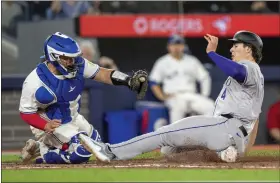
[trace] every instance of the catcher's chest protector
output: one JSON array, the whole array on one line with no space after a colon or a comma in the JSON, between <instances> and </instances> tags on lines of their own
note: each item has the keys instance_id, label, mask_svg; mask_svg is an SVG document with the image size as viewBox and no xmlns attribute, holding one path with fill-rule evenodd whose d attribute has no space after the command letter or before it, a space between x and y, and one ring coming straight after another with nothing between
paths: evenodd
<instances>
[{"instance_id":1,"label":"catcher's chest protector","mask_svg":"<svg viewBox=\"0 0 280 183\"><path fill-rule=\"evenodd\" d=\"M45 87L37 89L35 96L36 100L42 104L51 103L46 109L46 114L49 119L61 119L63 125L64 124L70 122L75 115L79 113L80 107L81 94L83 90L84 86L84 80L83 76L84 64L81 65L75 78L71 79L58 79L52 74L44 63L39 64L36 71L41 81L44 83Z\"/></svg>"}]
</instances>

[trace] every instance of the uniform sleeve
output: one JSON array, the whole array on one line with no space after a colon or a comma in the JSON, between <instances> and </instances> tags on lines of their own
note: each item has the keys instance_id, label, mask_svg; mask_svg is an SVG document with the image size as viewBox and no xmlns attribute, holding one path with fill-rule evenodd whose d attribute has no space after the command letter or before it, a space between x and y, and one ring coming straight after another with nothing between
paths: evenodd
<instances>
[{"instance_id":1,"label":"uniform sleeve","mask_svg":"<svg viewBox=\"0 0 280 183\"><path fill-rule=\"evenodd\" d=\"M84 78L88 78L93 79L96 75L98 72L100 68L98 65L91 62L86 59L83 60L85 60L84 71Z\"/></svg>"},{"instance_id":2,"label":"uniform sleeve","mask_svg":"<svg viewBox=\"0 0 280 183\"><path fill-rule=\"evenodd\" d=\"M201 94L205 96L209 96L211 92L211 78L208 72L198 59L194 57L193 59L195 63L196 77L197 80L199 81L201 89Z\"/></svg>"},{"instance_id":3,"label":"uniform sleeve","mask_svg":"<svg viewBox=\"0 0 280 183\"><path fill-rule=\"evenodd\" d=\"M250 86L251 85L255 85L258 80L259 77L258 72L257 65L256 65L252 63L240 63L245 66L246 70L246 76L244 81L243 84L244 85Z\"/></svg>"},{"instance_id":4,"label":"uniform sleeve","mask_svg":"<svg viewBox=\"0 0 280 183\"><path fill-rule=\"evenodd\" d=\"M35 93L37 89L37 88L36 84L35 84L30 81L25 81L23 84L21 97L20 100L19 111L22 113L30 114L32 113L36 113L39 107L38 103L36 101L35 97Z\"/></svg>"},{"instance_id":5,"label":"uniform sleeve","mask_svg":"<svg viewBox=\"0 0 280 183\"><path fill-rule=\"evenodd\" d=\"M157 60L154 65L151 71L150 76L149 78L150 82L157 84L159 84L163 82L163 73L162 60Z\"/></svg>"}]
</instances>

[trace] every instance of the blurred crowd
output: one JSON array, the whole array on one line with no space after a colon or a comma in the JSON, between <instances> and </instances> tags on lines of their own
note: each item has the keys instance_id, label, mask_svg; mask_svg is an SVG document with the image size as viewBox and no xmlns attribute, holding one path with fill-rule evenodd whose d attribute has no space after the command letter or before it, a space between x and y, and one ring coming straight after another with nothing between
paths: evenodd
<instances>
[{"instance_id":1,"label":"blurred crowd","mask_svg":"<svg viewBox=\"0 0 280 183\"><path fill-rule=\"evenodd\" d=\"M275 13L279 12L279 2L251 1L222 1L209 1L205 2L187 1L138 1L140 2L134 1L2 1L2 22L1 26L3 30L12 35L16 36L16 26L19 21L32 21L49 20L70 18L74 18L84 14L91 14L95 15L106 14L118 14L141 13Z\"/></svg>"}]
</instances>

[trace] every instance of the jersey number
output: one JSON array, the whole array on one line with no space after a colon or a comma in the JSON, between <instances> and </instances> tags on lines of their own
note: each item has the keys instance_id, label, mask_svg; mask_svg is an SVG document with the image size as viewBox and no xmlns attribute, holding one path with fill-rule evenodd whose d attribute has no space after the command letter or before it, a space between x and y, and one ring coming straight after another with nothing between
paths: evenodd
<instances>
[{"instance_id":1,"label":"jersey number","mask_svg":"<svg viewBox=\"0 0 280 183\"><path fill-rule=\"evenodd\" d=\"M226 87L221 97L223 100L225 99L226 95L227 88L226 90Z\"/></svg>"}]
</instances>

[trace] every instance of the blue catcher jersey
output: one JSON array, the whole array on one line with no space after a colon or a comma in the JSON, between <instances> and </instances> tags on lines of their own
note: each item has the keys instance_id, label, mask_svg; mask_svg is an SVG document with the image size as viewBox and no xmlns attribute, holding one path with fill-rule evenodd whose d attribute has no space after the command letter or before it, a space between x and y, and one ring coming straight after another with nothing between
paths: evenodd
<instances>
[{"instance_id":1,"label":"blue catcher jersey","mask_svg":"<svg viewBox=\"0 0 280 183\"><path fill-rule=\"evenodd\" d=\"M84 78L93 78L99 70L99 66L90 62L82 57L77 57L76 61L79 65L79 69L75 78L68 79L61 75L55 75L51 73L47 66L46 62L40 64L28 75L23 84L22 94L20 101L19 111L23 113L35 113L40 111L41 116L51 120L54 119L61 119L63 125L64 124L70 122L77 117L80 109L81 101L81 96L84 86Z\"/></svg>"}]
</instances>

